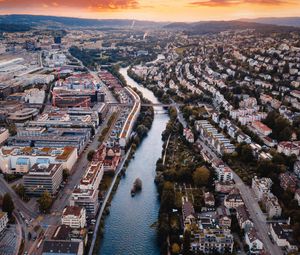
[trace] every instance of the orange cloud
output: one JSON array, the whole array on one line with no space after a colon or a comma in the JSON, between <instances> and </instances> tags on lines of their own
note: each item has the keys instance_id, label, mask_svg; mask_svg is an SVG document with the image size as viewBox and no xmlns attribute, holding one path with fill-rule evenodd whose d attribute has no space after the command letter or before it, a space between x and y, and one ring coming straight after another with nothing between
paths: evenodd
<instances>
[{"instance_id":1,"label":"orange cloud","mask_svg":"<svg viewBox=\"0 0 300 255\"><path fill-rule=\"evenodd\" d=\"M138 0L84 0L86 1L78 0L57 0L54 2L50 0L46 0L42 1L38 0L0 0L0 7L7 8L19 8L31 6L33 7L42 6L62 7L81 8L86 8L90 10L101 11L109 10L128 9L135 9L139 8L139 4Z\"/></svg>"},{"instance_id":2,"label":"orange cloud","mask_svg":"<svg viewBox=\"0 0 300 255\"><path fill-rule=\"evenodd\" d=\"M192 2L190 4L194 6L199 6L218 7L226 7L238 5L243 4L252 4L271 5L277 5L286 4L290 3L290 1L284 0L204 0L200 1Z\"/></svg>"}]
</instances>

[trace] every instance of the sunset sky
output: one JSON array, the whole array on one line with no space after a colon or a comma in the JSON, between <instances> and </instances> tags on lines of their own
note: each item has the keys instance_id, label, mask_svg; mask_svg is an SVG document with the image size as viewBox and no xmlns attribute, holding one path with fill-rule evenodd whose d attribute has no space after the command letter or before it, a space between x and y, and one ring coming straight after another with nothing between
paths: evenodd
<instances>
[{"instance_id":1,"label":"sunset sky","mask_svg":"<svg viewBox=\"0 0 300 255\"><path fill-rule=\"evenodd\" d=\"M119 18L162 21L189 21L212 20L229 20L243 18L300 16L300 0L0 0L0 14L9 14L14 13L65 16L92 18Z\"/></svg>"}]
</instances>

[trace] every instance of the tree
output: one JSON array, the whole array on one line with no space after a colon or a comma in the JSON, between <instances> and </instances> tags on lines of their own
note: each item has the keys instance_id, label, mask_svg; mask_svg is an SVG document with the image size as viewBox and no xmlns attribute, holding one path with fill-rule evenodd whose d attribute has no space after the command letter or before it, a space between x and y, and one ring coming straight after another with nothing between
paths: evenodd
<instances>
[{"instance_id":1,"label":"tree","mask_svg":"<svg viewBox=\"0 0 300 255\"><path fill-rule=\"evenodd\" d=\"M161 211L166 212L170 211L174 206L175 202L175 197L173 183L169 182L165 182L163 187L161 199L161 205L160 207Z\"/></svg>"},{"instance_id":2,"label":"tree","mask_svg":"<svg viewBox=\"0 0 300 255\"><path fill-rule=\"evenodd\" d=\"M67 180L70 175L70 173L68 169L63 169L63 181L67 181Z\"/></svg>"},{"instance_id":3,"label":"tree","mask_svg":"<svg viewBox=\"0 0 300 255\"><path fill-rule=\"evenodd\" d=\"M251 163L254 159L254 158L251 147L249 146L251 145L245 144L241 144L239 145L238 145L237 149L238 155L241 160L246 163Z\"/></svg>"},{"instance_id":4,"label":"tree","mask_svg":"<svg viewBox=\"0 0 300 255\"><path fill-rule=\"evenodd\" d=\"M210 177L210 171L204 166L203 166L196 169L193 174L193 180L194 184L198 186L202 186L207 184Z\"/></svg>"},{"instance_id":5,"label":"tree","mask_svg":"<svg viewBox=\"0 0 300 255\"><path fill-rule=\"evenodd\" d=\"M191 240L190 233L187 229L184 233L183 240L183 255L189 255L191 254L190 249Z\"/></svg>"},{"instance_id":6,"label":"tree","mask_svg":"<svg viewBox=\"0 0 300 255\"><path fill-rule=\"evenodd\" d=\"M22 200L26 200L29 199L26 194L25 186L22 184L17 184L19 185L14 185L13 188L15 191L19 196Z\"/></svg>"},{"instance_id":7,"label":"tree","mask_svg":"<svg viewBox=\"0 0 300 255\"><path fill-rule=\"evenodd\" d=\"M94 150L90 150L87 155L87 160L91 162L94 156L95 152Z\"/></svg>"},{"instance_id":8,"label":"tree","mask_svg":"<svg viewBox=\"0 0 300 255\"><path fill-rule=\"evenodd\" d=\"M177 243L173 243L172 246L172 253L175 254L179 254L180 252L180 247Z\"/></svg>"},{"instance_id":9,"label":"tree","mask_svg":"<svg viewBox=\"0 0 300 255\"><path fill-rule=\"evenodd\" d=\"M145 125L142 124L137 127L137 132L139 137L142 138L146 136L149 130L148 129Z\"/></svg>"},{"instance_id":10,"label":"tree","mask_svg":"<svg viewBox=\"0 0 300 255\"><path fill-rule=\"evenodd\" d=\"M3 211L8 213L8 214L9 219L12 215L14 208L14 204L11 197L8 193L6 193L3 198L2 211L3 209Z\"/></svg>"},{"instance_id":11,"label":"tree","mask_svg":"<svg viewBox=\"0 0 300 255\"><path fill-rule=\"evenodd\" d=\"M50 196L49 192L45 191L42 195L37 201L39 205L39 208L41 212L48 213L50 211L52 204L53 201L51 195Z\"/></svg>"}]
</instances>

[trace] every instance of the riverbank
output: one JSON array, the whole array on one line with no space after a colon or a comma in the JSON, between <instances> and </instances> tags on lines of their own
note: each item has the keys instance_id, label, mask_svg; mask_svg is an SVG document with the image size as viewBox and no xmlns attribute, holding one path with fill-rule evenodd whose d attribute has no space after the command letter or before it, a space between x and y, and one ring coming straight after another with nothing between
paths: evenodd
<instances>
[{"instance_id":1,"label":"riverbank","mask_svg":"<svg viewBox=\"0 0 300 255\"><path fill-rule=\"evenodd\" d=\"M159 209L159 204L156 187L154 181L155 175L156 161L160 156L162 148L162 144L161 135L165 128L168 118L163 109L159 107L161 114L153 113L154 118L151 126L147 134L137 147L134 157L130 161L127 168L125 177L121 179L117 190L111 202L110 213L106 218L104 224L104 234L98 254L131 254L136 255L145 254L156 255L160 254L159 248L156 241L156 229L150 227L156 222ZM127 68L121 68L120 72L125 78L128 85L139 90L143 95L147 99L154 103L159 102L152 92L141 87L127 76ZM139 177L143 183L143 190L133 198L129 195L134 180ZM141 116L142 121L146 118Z\"/></svg>"},{"instance_id":2,"label":"riverbank","mask_svg":"<svg viewBox=\"0 0 300 255\"><path fill-rule=\"evenodd\" d=\"M100 220L98 224L96 224L97 234L97 239L96 237L94 248L91 254L96 254L100 248L101 239L103 238L104 227L105 221L105 217L109 214L109 210L111 202L118 188L119 183L121 179L122 175L124 175L127 167L130 161L134 156L135 152L143 140L147 135L148 132L152 125L154 116L154 112L152 107L142 107L138 118L133 129L134 136L132 136L126 148L127 153L124 158L123 162L121 162L116 173L111 182L107 187L108 190L102 190L102 192L109 193L108 198L105 198L106 202L105 208L99 211L100 216ZM149 101L144 98L140 92L136 92L139 94L140 98L143 103L149 103ZM99 187L100 190L101 183Z\"/></svg>"}]
</instances>

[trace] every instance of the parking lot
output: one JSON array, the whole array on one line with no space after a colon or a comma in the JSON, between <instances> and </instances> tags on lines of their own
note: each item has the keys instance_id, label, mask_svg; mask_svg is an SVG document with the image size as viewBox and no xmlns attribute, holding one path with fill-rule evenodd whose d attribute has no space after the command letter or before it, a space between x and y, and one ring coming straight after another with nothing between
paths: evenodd
<instances>
[{"instance_id":1,"label":"parking lot","mask_svg":"<svg viewBox=\"0 0 300 255\"><path fill-rule=\"evenodd\" d=\"M17 254L18 251L15 249L17 249L17 245L16 226L14 225L10 225L10 227L5 229L0 235L0 255L8 255Z\"/></svg>"}]
</instances>

